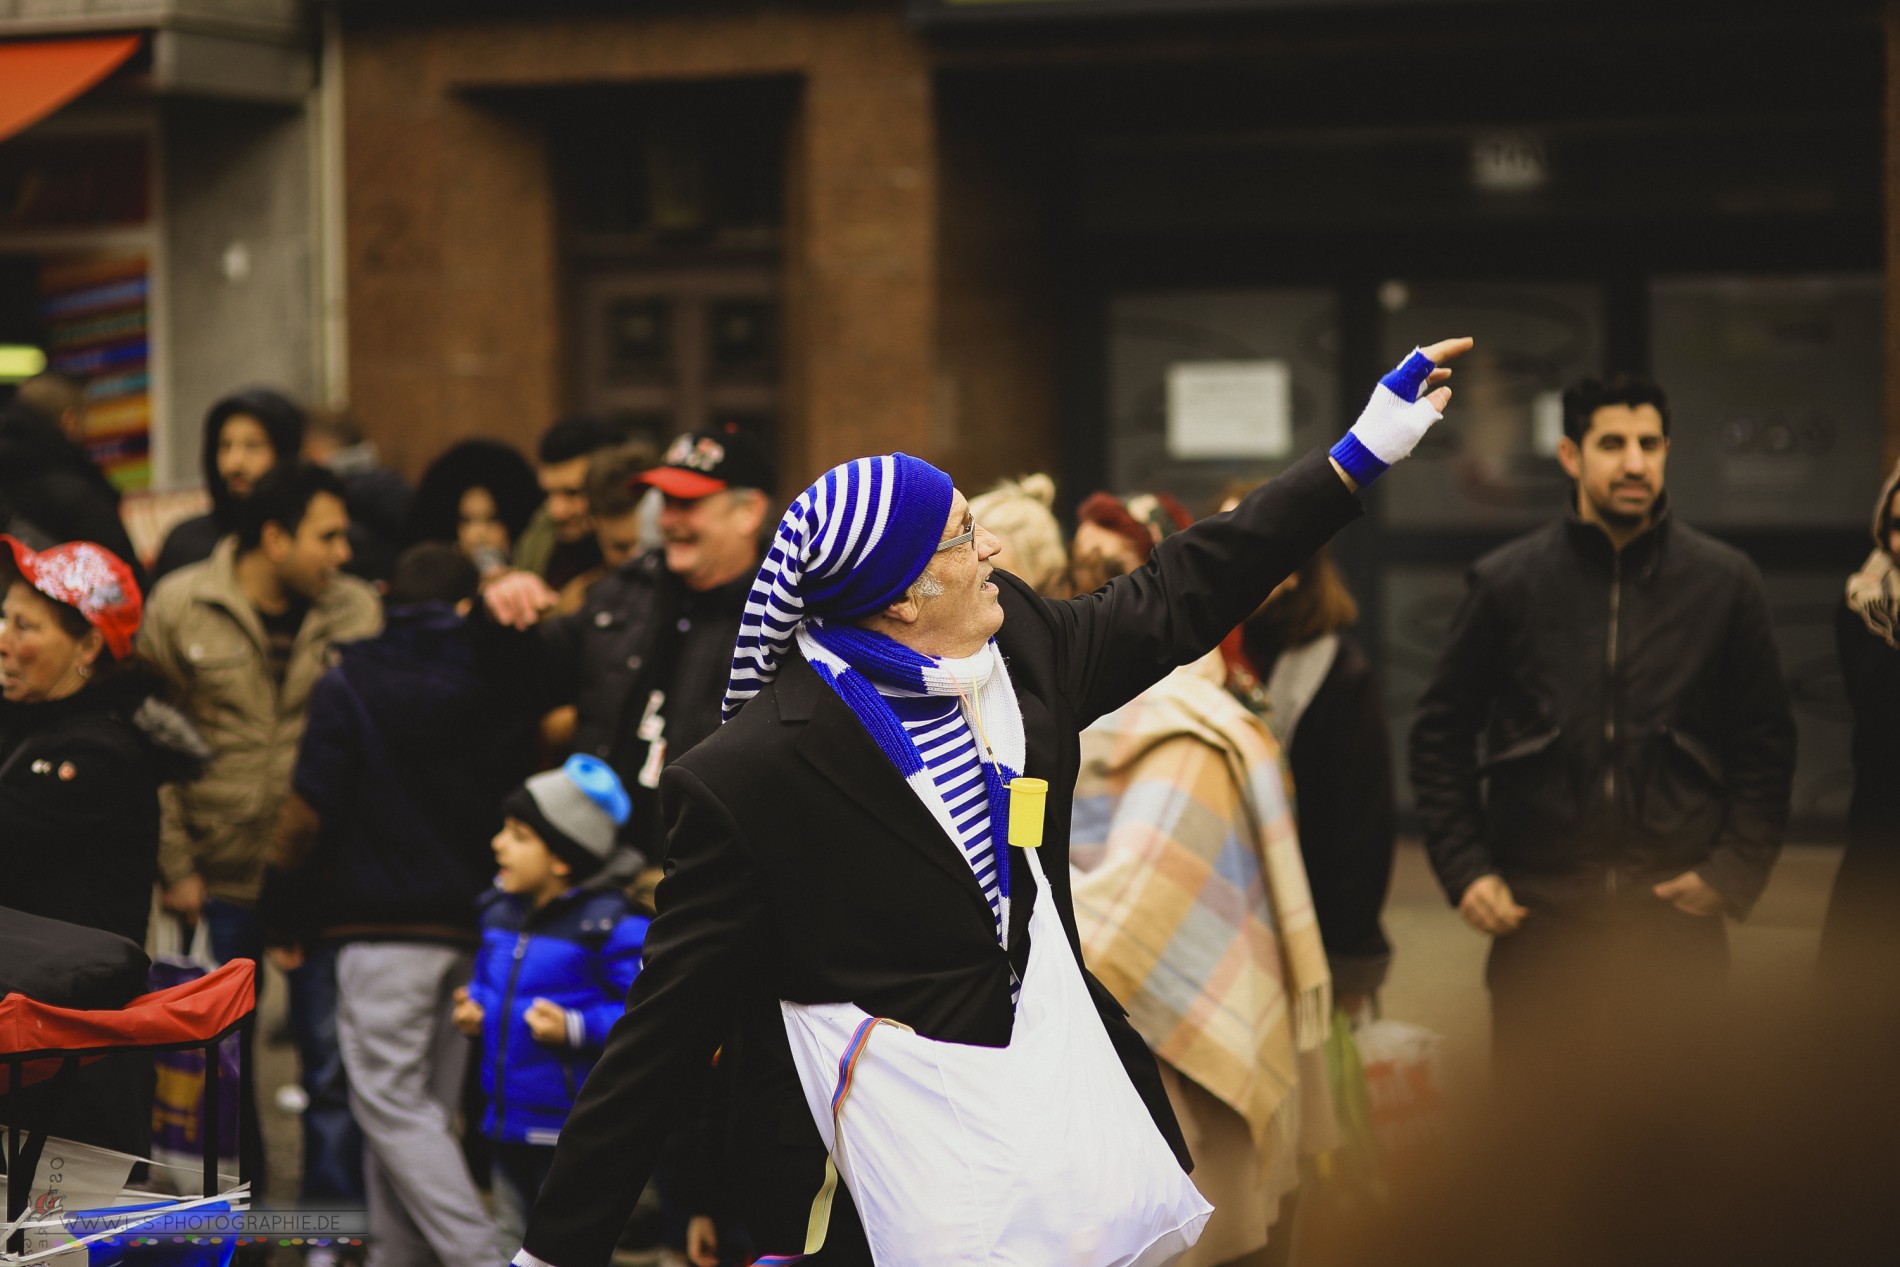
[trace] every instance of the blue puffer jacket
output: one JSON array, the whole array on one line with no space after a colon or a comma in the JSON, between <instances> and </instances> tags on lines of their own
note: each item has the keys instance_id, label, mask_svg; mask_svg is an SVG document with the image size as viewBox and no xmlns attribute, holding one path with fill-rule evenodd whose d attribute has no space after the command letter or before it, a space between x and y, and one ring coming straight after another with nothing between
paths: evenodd
<instances>
[{"instance_id":1,"label":"blue puffer jacket","mask_svg":"<svg viewBox=\"0 0 1900 1267\"><path fill-rule=\"evenodd\" d=\"M501 1142L553 1145L581 1086L599 1055L611 1025L621 1016L629 988L638 971L649 919L632 913L619 887L579 887L533 911L523 897L495 890L485 898L482 939L469 989L471 998L484 1008L482 1083L488 1102L482 1131ZM524 1018L531 1003L542 997L568 1010L567 1042L556 1046L535 1040Z\"/></svg>"}]
</instances>

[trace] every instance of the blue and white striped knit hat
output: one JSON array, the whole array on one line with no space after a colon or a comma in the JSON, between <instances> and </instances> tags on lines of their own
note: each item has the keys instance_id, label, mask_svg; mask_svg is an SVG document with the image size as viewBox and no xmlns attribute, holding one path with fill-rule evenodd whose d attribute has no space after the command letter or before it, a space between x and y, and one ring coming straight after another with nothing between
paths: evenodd
<instances>
[{"instance_id":1,"label":"blue and white striped knit hat","mask_svg":"<svg viewBox=\"0 0 1900 1267\"><path fill-rule=\"evenodd\" d=\"M921 459L900 453L859 459L833 467L796 498L782 518L747 599L722 709L726 720L775 678L796 630L808 614L842 622L864 616L898 600L924 570L940 542L955 493L950 477Z\"/></svg>"}]
</instances>

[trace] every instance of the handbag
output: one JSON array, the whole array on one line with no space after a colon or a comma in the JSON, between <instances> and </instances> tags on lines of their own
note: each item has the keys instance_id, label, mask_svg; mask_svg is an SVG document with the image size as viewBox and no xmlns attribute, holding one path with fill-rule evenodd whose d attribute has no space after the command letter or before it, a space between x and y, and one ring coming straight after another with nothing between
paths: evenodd
<instances>
[{"instance_id":1,"label":"handbag","mask_svg":"<svg viewBox=\"0 0 1900 1267\"><path fill-rule=\"evenodd\" d=\"M156 1163L152 1183L178 1193L193 1191L204 1162L206 1051L200 1048L158 1052L155 1057L156 1078L153 1102L151 1159ZM150 989L156 991L199 979L218 966L210 953L208 926L200 920L187 940L177 917L165 917L155 924ZM238 1034L229 1035L217 1045L218 1135L219 1171L235 1175L238 1170L240 1096L240 1054Z\"/></svg>"},{"instance_id":2,"label":"handbag","mask_svg":"<svg viewBox=\"0 0 1900 1267\"><path fill-rule=\"evenodd\" d=\"M1010 1267L1162 1267L1195 1243L1212 1210L1182 1170L1114 1051L1053 906L1037 852L1024 850L1043 896L1030 914L1031 946L1010 1043L1000 1048L935 1041L848 1004L780 1004L801 1085L829 1155L827 1188L815 1203L805 1255L822 1247L832 1174L842 1179L854 1199L877 1267L947 1267L975 1262ZM804 1254L761 1258L761 1264L793 1262Z\"/></svg>"}]
</instances>

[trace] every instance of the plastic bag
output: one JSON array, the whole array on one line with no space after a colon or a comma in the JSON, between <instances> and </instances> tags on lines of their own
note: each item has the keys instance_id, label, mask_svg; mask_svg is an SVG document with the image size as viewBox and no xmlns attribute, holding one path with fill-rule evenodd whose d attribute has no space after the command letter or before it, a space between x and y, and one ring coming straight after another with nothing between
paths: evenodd
<instances>
[{"instance_id":1,"label":"plastic bag","mask_svg":"<svg viewBox=\"0 0 1900 1267\"><path fill-rule=\"evenodd\" d=\"M206 1079L206 1054L203 1049L157 1052L152 1128L152 1157L167 1178L201 1174L203 1164L204 1094ZM217 965L210 955L208 928L200 921L188 943L182 944L178 920L166 916L155 927L155 948L149 986L154 992L203 977ZM238 1035L230 1035L218 1045L219 1140L220 1172L238 1170L240 1087L240 1052Z\"/></svg>"},{"instance_id":2,"label":"plastic bag","mask_svg":"<svg viewBox=\"0 0 1900 1267\"><path fill-rule=\"evenodd\" d=\"M1441 1036L1422 1027L1395 1020L1380 1019L1361 1026L1354 1035L1366 1079L1371 1129L1377 1140L1387 1185L1402 1187L1411 1176L1425 1173L1440 1153L1445 1125L1445 1103L1440 1065Z\"/></svg>"}]
</instances>

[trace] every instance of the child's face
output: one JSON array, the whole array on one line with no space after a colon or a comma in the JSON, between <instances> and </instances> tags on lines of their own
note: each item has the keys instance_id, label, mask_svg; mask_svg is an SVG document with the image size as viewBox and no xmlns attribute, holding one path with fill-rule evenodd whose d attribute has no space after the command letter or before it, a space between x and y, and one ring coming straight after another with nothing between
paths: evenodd
<instances>
[{"instance_id":1,"label":"child's face","mask_svg":"<svg viewBox=\"0 0 1900 1267\"><path fill-rule=\"evenodd\" d=\"M511 893L539 896L552 889L565 888L567 868L549 850L540 836L528 824L509 816L490 844L499 867L499 886Z\"/></svg>"}]
</instances>

